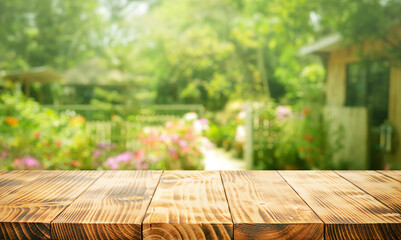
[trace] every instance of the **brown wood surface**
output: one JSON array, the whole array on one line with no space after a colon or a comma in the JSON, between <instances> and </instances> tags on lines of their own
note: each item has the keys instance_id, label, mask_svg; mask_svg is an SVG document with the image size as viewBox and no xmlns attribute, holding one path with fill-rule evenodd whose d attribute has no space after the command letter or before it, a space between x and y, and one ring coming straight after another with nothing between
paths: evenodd
<instances>
[{"instance_id":1,"label":"brown wood surface","mask_svg":"<svg viewBox=\"0 0 401 240\"><path fill-rule=\"evenodd\" d=\"M221 174L234 224L234 239L305 239L323 239L323 224L320 220L307 205L283 179L276 171L222 171Z\"/></svg>"},{"instance_id":2,"label":"brown wood surface","mask_svg":"<svg viewBox=\"0 0 401 240\"><path fill-rule=\"evenodd\" d=\"M279 171L284 178L305 201L315 212L325 224L325 239L399 239L401 235L401 215L386 206L351 183L332 171Z\"/></svg>"},{"instance_id":3,"label":"brown wood surface","mask_svg":"<svg viewBox=\"0 0 401 240\"><path fill-rule=\"evenodd\" d=\"M43 171L31 171L21 170L17 170L15 171L0 171L0 202L3 197L9 194L19 188L24 186L28 184L35 179L38 178Z\"/></svg>"},{"instance_id":4,"label":"brown wood surface","mask_svg":"<svg viewBox=\"0 0 401 240\"><path fill-rule=\"evenodd\" d=\"M337 171L337 173L355 185L375 198L390 208L394 211L401 214L401 182L394 179L378 172L370 171Z\"/></svg>"},{"instance_id":5,"label":"brown wood surface","mask_svg":"<svg viewBox=\"0 0 401 240\"><path fill-rule=\"evenodd\" d=\"M401 171L399 170L397 171L377 171L380 173L390 177L400 182L401 182Z\"/></svg>"},{"instance_id":6,"label":"brown wood surface","mask_svg":"<svg viewBox=\"0 0 401 240\"><path fill-rule=\"evenodd\" d=\"M39 177L34 179L21 187L16 189L0 199L0 239L50 239L50 222L100 176L103 172L87 171L42 171Z\"/></svg>"},{"instance_id":7,"label":"brown wood surface","mask_svg":"<svg viewBox=\"0 0 401 240\"><path fill-rule=\"evenodd\" d=\"M141 239L141 224L148 206L161 176L162 171L107 171L84 193L59 216L52 223L52 239L58 239Z\"/></svg>"},{"instance_id":8,"label":"brown wood surface","mask_svg":"<svg viewBox=\"0 0 401 240\"><path fill-rule=\"evenodd\" d=\"M225 171L114 171L0 171L0 239L211 239L322 239L323 235L327 239L401 239L401 171Z\"/></svg>"},{"instance_id":9,"label":"brown wood surface","mask_svg":"<svg viewBox=\"0 0 401 240\"><path fill-rule=\"evenodd\" d=\"M165 171L157 188L143 222L143 239L228 239L232 238L233 226L229 210L219 172L213 171Z\"/></svg>"}]
</instances>

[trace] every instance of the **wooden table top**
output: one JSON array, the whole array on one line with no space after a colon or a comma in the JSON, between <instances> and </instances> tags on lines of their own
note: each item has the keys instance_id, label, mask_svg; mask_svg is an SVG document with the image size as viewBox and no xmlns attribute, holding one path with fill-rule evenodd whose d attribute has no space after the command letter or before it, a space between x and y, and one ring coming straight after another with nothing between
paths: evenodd
<instances>
[{"instance_id":1,"label":"wooden table top","mask_svg":"<svg viewBox=\"0 0 401 240\"><path fill-rule=\"evenodd\" d=\"M401 239L401 171L146 171L0 171L0 239L192 239L370 239Z\"/></svg>"}]
</instances>

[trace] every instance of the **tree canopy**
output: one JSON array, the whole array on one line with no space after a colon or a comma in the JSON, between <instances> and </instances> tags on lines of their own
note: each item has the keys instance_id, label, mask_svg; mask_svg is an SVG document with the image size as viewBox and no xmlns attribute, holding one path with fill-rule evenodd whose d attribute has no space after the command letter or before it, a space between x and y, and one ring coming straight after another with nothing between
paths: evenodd
<instances>
[{"instance_id":1,"label":"tree canopy","mask_svg":"<svg viewBox=\"0 0 401 240\"><path fill-rule=\"evenodd\" d=\"M78 64L95 57L104 59L110 67L133 77L132 81L141 81L142 91L153 92L157 103L200 103L213 110L221 109L229 99L239 98L257 100L272 98L279 100L294 101L305 96L305 84L314 88L321 88L324 76L324 70L318 58L313 56L301 57L297 54L300 47L330 33L340 32L349 43L357 43L370 39L385 39L387 43L400 50L399 34L401 5L400 0L241 0L142 0L122 0L114 1L92 0L81 1L67 0L0 1L0 70L23 69L45 65L49 65L62 72Z\"/></svg>"}]
</instances>

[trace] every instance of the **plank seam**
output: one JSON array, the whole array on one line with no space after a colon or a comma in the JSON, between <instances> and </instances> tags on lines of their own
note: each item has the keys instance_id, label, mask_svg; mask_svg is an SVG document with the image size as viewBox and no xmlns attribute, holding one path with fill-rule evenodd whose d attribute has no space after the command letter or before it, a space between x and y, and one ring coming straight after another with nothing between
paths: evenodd
<instances>
[{"instance_id":1,"label":"plank seam","mask_svg":"<svg viewBox=\"0 0 401 240\"><path fill-rule=\"evenodd\" d=\"M390 178L396 180L396 181L401 182L401 180L397 179L390 175L388 175L385 173L382 172L384 171L374 171L376 172Z\"/></svg>"},{"instance_id":2,"label":"plank seam","mask_svg":"<svg viewBox=\"0 0 401 240\"><path fill-rule=\"evenodd\" d=\"M232 230L233 228L232 235L233 233L232 238L234 240L234 223L232 214L230 205L228 199L225 186L224 183L221 173L223 171L219 171L218 170L219 174L223 188L227 204L230 215L231 220L232 224Z\"/></svg>"},{"instance_id":3,"label":"plank seam","mask_svg":"<svg viewBox=\"0 0 401 240\"><path fill-rule=\"evenodd\" d=\"M365 193L370 196L377 201L392 211L394 210L389 206L383 202L379 199L378 199L374 196L370 194L366 191L346 178L340 174L339 175L338 171L333 171L342 178L344 179L359 189ZM385 176L387 176L386 174Z\"/></svg>"},{"instance_id":4,"label":"plank seam","mask_svg":"<svg viewBox=\"0 0 401 240\"><path fill-rule=\"evenodd\" d=\"M74 202L84 193L96 182L105 174L105 171L102 171L102 173L86 188L73 200L58 214L54 217L52 221L50 221L50 239L53 239L53 224L54 220L58 218L70 205Z\"/></svg>"},{"instance_id":5,"label":"plank seam","mask_svg":"<svg viewBox=\"0 0 401 240\"><path fill-rule=\"evenodd\" d=\"M324 235L325 233L326 224L315 211L300 195L293 187L280 173L279 171L276 171L279 175L291 188L299 197L312 211L319 219L323 224L324 226Z\"/></svg>"},{"instance_id":6,"label":"plank seam","mask_svg":"<svg viewBox=\"0 0 401 240\"><path fill-rule=\"evenodd\" d=\"M163 170L160 175L159 180L156 185L151 198L148 205L146 209L143 217L141 221L141 232L140 230L141 235L141 239L143 239L143 221L144 221L149 208L154 196L157 189L162 179L164 172L164 170Z\"/></svg>"},{"instance_id":7,"label":"plank seam","mask_svg":"<svg viewBox=\"0 0 401 240\"><path fill-rule=\"evenodd\" d=\"M300 195L286 179L281 175L279 171L276 171L279 175L291 188L309 208L319 219L323 224L323 234L322 238L323 240L326 239L326 231L327 225L315 211Z\"/></svg>"}]
</instances>

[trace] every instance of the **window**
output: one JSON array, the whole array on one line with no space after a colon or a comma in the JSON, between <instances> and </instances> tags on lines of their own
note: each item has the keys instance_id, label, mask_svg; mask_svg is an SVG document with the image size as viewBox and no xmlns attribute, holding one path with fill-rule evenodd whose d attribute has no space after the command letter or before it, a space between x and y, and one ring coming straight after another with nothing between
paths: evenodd
<instances>
[{"instance_id":1,"label":"window","mask_svg":"<svg viewBox=\"0 0 401 240\"><path fill-rule=\"evenodd\" d=\"M347 79L346 102L346 106L362 106L370 108L371 118L371 123L373 126L377 126L383 123L388 117L389 80L390 66L387 61L374 61L372 62L364 62L352 63L347 65Z\"/></svg>"}]
</instances>

